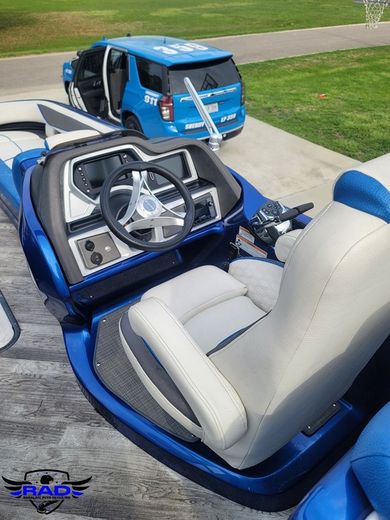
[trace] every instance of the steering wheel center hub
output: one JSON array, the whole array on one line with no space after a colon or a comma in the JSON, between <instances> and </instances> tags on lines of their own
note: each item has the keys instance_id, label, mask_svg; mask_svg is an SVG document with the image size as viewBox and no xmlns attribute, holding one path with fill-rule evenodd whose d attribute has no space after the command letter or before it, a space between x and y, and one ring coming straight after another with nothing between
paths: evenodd
<instances>
[{"instance_id":1,"label":"steering wheel center hub","mask_svg":"<svg viewBox=\"0 0 390 520\"><path fill-rule=\"evenodd\" d=\"M150 195L141 195L137 203L136 210L139 215L144 218L148 218L157 217L161 215L163 208L160 202L154 197Z\"/></svg>"}]
</instances>

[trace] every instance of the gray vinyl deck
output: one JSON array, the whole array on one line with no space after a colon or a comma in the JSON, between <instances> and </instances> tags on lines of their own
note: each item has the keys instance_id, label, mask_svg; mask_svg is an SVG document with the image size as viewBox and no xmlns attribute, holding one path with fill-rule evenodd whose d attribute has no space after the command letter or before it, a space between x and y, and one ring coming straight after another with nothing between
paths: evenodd
<instances>
[{"instance_id":1,"label":"gray vinyl deck","mask_svg":"<svg viewBox=\"0 0 390 520\"><path fill-rule=\"evenodd\" d=\"M81 520L94 519L125 520L206 519L230 520L288 518L286 513L264 514L242 507L211 493L170 470L135 446L102 419L94 410L81 393L66 358L60 328L54 318L47 312L29 275L23 253L15 230L0 209L0 286L21 326L21 337L14 347L0 355L0 474L15 480L24 477L24 472L44 468L68 471L73 479L93 476L90 488L82 498L68 500L50 518L58 520ZM0 520L31 520L41 518L30 503L9 497L0 485Z\"/></svg>"}]
</instances>

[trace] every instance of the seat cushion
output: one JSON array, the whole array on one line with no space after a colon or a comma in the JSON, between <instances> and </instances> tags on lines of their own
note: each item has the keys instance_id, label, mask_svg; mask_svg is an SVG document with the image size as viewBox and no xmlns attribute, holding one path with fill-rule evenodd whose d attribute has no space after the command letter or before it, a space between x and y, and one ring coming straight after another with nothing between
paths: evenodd
<instances>
[{"instance_id":1,"label":"seat cushion","mask_svg":"<svg viewBox=\"0 0 390 520\"><path fill-rule=\"evenodd\" d=\"M219 303L197 314L185 323L185 328L196 342L203 352L207 354L219 344L237 332L251 325L266 314L258 307L247 296L239 296Z\"/></svg>"},{"instance_id":2,"label":"seat cushion","mask_svg":"<svg viewBox=\"0 0 390 520\"><path fill-rule=\"evenodd\" d=\"M266 313L270 312L276 303L278 296L283 273L283 265L276 262L260 259L248 258L246 259L240 259L235 261L230 264L229 273L238 281L246 285L247 289L246 295L251 299L254 304Z\"/></svg>"},{"instance_id":3,"label":"seat cushion","mask_svg":"<svg viewBox=\"0 0 390 520\"><path fill-rule=\"evenodd\" d=\"M243 295L247 292L247 287L242 283L224 271L214 266L203 266L187 272L148 291L143 295L142 300L152 297L157 298L167 305L173 314L184 324L197 314L224 301Z\"/></svg>"},{"instance_id":4,"label":"seat cushion","mask_svg":"<svg viewBox=\"0 0 390 520\"><path fill-rule=\"evenodd\" d=\"M302 229L295 229L280 236L277 240L275 246L275 253L279 261L286 262L289 255L298 238L302 234Z\"/></svg>"},{"instance_id":5,"label":"seat cushion","mask_svg":"<svg viewBox=\"0 0 390 520\"><path fill-rule=\"evenodd\" d=\"M10 169L12 166L13 160L19 153L36 148L42 148L45 142L37 135L31 132L19 131L7 131L0 133L0 159L4 161Z\"/></svg>"}]
</instances>

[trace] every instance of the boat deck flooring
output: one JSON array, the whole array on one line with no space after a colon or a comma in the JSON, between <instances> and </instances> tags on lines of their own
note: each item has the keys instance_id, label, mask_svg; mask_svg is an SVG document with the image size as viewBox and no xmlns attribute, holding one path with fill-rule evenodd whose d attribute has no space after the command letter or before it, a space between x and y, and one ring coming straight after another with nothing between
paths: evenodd
<instances>
[{"instance_id":1,"label":"boat deck flooring","mask_svg":"<svg viewBox=\"0 0 390 520\"><path fill-rule=\"evenodd\" d=\"M0 474L15 480L22 479L25 472L44 468L68 471L72 479L93 476L90 487L82 498L67 500L52 516L57 520L89 520L96 519L123 520L180 519L257 520L287 519L288 512L268 514L248 509L216 495L170 470L135 446L101 418L81 393L66 357L60 328L55 320L46 310L30 277L24 256L15 229L0 209L0 286L21 327L21 335L14 347L0 354ZM15 520L34 520L38 515L30 502L10 497L0 485L0 519Z\"/></svg>"}]
</instances>

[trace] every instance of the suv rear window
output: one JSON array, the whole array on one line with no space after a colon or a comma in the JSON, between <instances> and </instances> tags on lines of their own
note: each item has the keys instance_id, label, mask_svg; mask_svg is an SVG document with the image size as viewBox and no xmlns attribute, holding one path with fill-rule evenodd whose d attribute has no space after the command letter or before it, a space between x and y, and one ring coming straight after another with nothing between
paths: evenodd
<instances>
[{"instance_id":1,"label":"suv rear window","mask_svg":"<svg viewBox=\"0 0 390 520\"><path fill-rule=\"evenodd\" d=\"M173 66L168 69L168 74L171 94L177 94L187 92L184 82L184 77L189 77L194 86L197 91L203 91L238 83L241 79L237 69L232 59L228 58L229 59L217 60L210 62L204 62Z\"/></svg>"},{"instance_id":2,"label":"suv rear window","mask_svg":"<svg viewBox=\"0 0 390 520\"><path fill-rule=\"evenodd\" d=\"M137 57L136 60L137 68L140 81L143 87L151 90L156 92L163 93L163 81L164 67L161 65L142 58Z\"/></svg>"}]
</instances>

